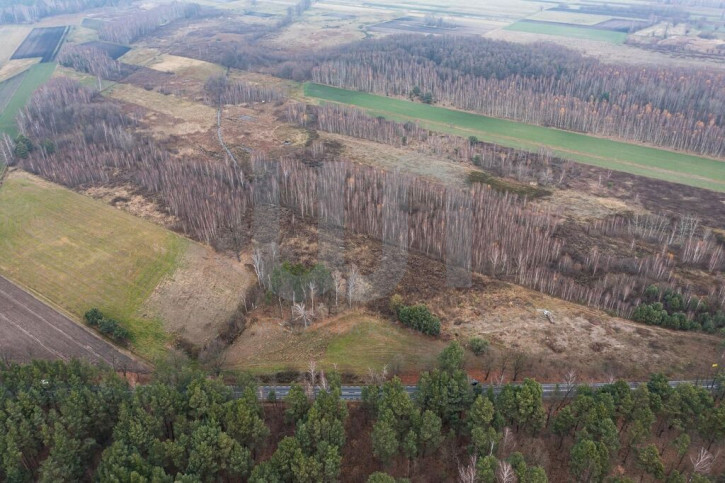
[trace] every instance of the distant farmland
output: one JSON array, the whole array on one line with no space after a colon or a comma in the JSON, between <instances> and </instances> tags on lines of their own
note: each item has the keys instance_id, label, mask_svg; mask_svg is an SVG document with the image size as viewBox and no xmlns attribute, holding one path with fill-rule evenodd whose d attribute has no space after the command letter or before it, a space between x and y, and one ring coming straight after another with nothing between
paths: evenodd
<instances>
[{"instance_id":1,"label":"distant farmland","mask_svg":"<svg viewBox=\"0 0 725 483\"><path fill-rule=\"evenodd\" d=\"M725 162L693 155L611 140L582 134L487 117L477 114L365 93L309 83L304 86L305 95L312 98L357 106L367 110L372 114L399 121L416 121L424 128L466 137L475 135L481 140L511 147L535 151L542 147L551 148L556 155L587 164L648 177L719 191L725 193Z\"/></svg>"},{"instance_id":2,"label":"distant farmland","mask_svg":"<svg viewBox=\"0 0 725 483\"><path fill-rule=\"evenodd\" d=\"M54 59L62 40L69 27L51 27L47 28L34 28L14 53L10 59L41 58L41 62L48 62Z\"/></svg>"},{"instance_id":3,"label":"distant farmland","mask_svg":"<svg viewBox=\"0 0 725 483\"><path fill-rule=\"evenodd\" d=\"M600 41L616 44L621 44L626 40L627 34L624 32L606 29L601 29L589 26L580 26L572 24L531 20L522 20L506 27L505 30L517 31L530 33L543 34Z\"/></svg>"}]
</instances>

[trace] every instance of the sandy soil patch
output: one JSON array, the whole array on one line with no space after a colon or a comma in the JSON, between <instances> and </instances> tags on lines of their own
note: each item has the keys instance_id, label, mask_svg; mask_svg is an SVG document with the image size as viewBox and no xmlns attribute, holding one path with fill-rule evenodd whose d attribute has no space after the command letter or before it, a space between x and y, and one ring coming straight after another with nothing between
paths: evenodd
<instances>
[{"instance_id":1,"label":"sandy soil patch","mask_svg":"<svg viewBox=\"0 0 725 483\"><path fill-rule=\"evenodd\" d=\"M180 76L187 76L206 81L210 76L224 74L224 68L216 64L190 58L166 54L162 54L147 64L149 68L163 72L170 72Z\"/></svg>"},{"instance_id":2,"label":"sandy soil patch","mask_svg":"<svg viewBox=\"0 0 725 483\"><path fill-rule=\"evenodd\" d=\"M625 202L619 199L611 197L597 196L580 191L572 190L554 190L551 196L535 202L539 207L552 209L551 211L560 213L564 216L583 222L606 218L612 215L629 213L648 213L639 203Z\"/></svg>"},{"instance_id":3,"label":"sandy soil patch","mask_svg":"<svg viewBox=\"0 0 725 483\"><path fill-rule=\"evenodd\" d=\"M216 337L219 330L234 312L242 300L248 286L256 281L253 274L245 265L225 256L216 253L210 248L192 242L184 255L177 269L160 283L146 303L146 308L163 319L165 330L177 336L182 337L200 346Z\"/></svg>"}]
</instances>

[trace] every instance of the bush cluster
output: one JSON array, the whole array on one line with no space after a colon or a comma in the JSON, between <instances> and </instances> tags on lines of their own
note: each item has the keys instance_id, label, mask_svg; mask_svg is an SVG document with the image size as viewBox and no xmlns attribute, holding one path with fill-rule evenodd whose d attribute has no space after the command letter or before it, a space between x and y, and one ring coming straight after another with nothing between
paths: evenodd
<instances>
[{"instance_id":1,"label":"bush cluster","mask_svg":"<svg viewBox=\"0 0 725 483\"><path fill-rule=\"evenodd\" d=\"M725 327L725 314L722 310L712 311L707 302L693 297L687 302L681 294L670 289L662 290L654 284L646 289L643 298L643 302L636 307L632 315L633 320L650 325L662 326L669 329L690 331L695 330L700 330L711 333L718 329Z\"/></svg>"},{"instance_id":2,"label":"bush cluster","mask_svg":"<svg viewBox=\"0 0 725 483\"><path fill-rule=\"evenodd\" d=\"M95 328L104 335L118 343L126 345L130 337L129 331L120 325L118 321L112 318L104 316L104 315L98 308L93 308L86 312L84 316L86 323L90 326Z\"/></svg>"},{"instance_id":3,"label":"bush cluster","mask_svg":"<svg viewBox=\"0 0 725 483\"><path fill-rule=\"evenodd\" d=\"M441 325L439 320L425 305L421 304L410 306L403 305L402 303L394 303L391 299L391 306L395 306L397 318L404 325L427 335L431 335L436 336L440 334Z\"/></svg>"},{"instance_id":4,"label":"bush cluster","mask_svg":"<svg viewBox=\"0 0 725 483\"><path fill-rule=\"evenodd\" d=\"M307 297L310 284L313 283L318 294L324 294L332 288L332 277L330 271L322 264L317 264L311 267L308 267L300 263L294 264L286 261L274 269L270 276L270 285L271 291L278 295L290 299L288 300L304 301Z\"/></svg>"}]
</instances>

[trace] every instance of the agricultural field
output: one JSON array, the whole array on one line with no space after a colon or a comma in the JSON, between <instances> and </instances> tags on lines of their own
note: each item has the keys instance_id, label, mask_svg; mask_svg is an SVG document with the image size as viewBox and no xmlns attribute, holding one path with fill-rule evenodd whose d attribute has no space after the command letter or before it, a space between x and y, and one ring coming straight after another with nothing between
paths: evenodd
<instances>
[{"instance_id":1,"label":"agricultural field","mask_svg":"<svg viewBox=\"0 0 725 483\"><path fill-rule=\"evenodd\" d=\"M3 39L0 43L0 66L6 63L12 56L20 45L31 31L32 27L24 25L0 25L0 39Z\"/></svg>"},{"instance_id":2,"label":"agricultural field","mask_svg":"<svg viewBox=\"0 0 725 483\"><path fill-rule=\"evenodd\" d=\"M76 323L61 313L0 276L0 306L3 310L0 314L0 355L13 361L28 362L34 359L66 360L81 359L94 363L101 363L115 368L137 372L147 372L148 368L100 337Z\"/></svg>"},{"instance_id":3,"label":"agricultural field","mask_svg":"<svg viewBox=\"0 0 725 483\"><path fill-rule=\"evenodd\" d=\"M0 83L0 106L2 109L0 112L0 132L4 132L14 136L17 134L16 115L23 108L34 91L48 80L52 75L56 66L54 63L41 63L33 66L29 69L15 77L4 82Z\"/></svg>"},{"instance_id":4,"label":"agricultural field","mask_svg":"<svg viewBox=\"0 0 725 483\"><path fill-rule=\"evenodd\" d=\"M474 3L462 0L413 2L394 0L373 1L361 3L350 0L325 0L318 3L315 8L329 8L334 7L343 12L356 12L361 13L367 11L407 12L423 14L430 14L440 16L462 16L475 17L498 20L508 19L512 20L534 14L539 10L539 4L522 0L514 0L510 1L498 0Z\"/></svg>"},{"instance_id":5,"label":"agricultural field","mask_svg":"<svg viewBox=\"0 0 725 483\"><path fill-rule=\"evenodd\" d=\"M580 26L551 22L547 22L531 20L522 20L504 28L507 30L531 33L557 36L606 42L614 44L622 44L627 38L627 33L610 30L600 29L592 27Z\"/></svg>"},{"instance_id":6,"label":"agricultural field","mask_svg":"<svg viewBox=\"0 0 725 483\"><path fill-rule=\"evenodd\" d=\"M81 25L82 27L94 30L98 30L102 28L106 22L103 19L87 17L82 19Z\"/></svg>"},{"instance_id":7,"label":"agricultural field","mask_svg":"<svg viewBox=\"0 0 725 483\"><path fill-rule=\"evenodd\" d=\"M374 114L398 121L418 121L421 126L436 131L467 137L473 135L484 141L494 142L506 146L535 151L542 147L549 147L559 156L591 165L722 192L725 191L725 163L717 160L681 153L621 142L570 132L487 117L476 114L402 100L309 83L305 85L305 95L313 99L354 105L365 109Z\"/></svg>"},{"instance_id":8,"label":"agricultural field","mask_svg":"<svg viewBox=\"0 0 725 483\"><path fill-rule=\"evenodd\" d=\"M67 311L79 320L86 311L95 306L120 321L131 331L134 350L143 356L154 357L163 352L167 339L161 318L147 316L141 309L160 281L177 267L188 244L186 240L161 228L96 201L26 174L15 172L10 174L0 190L0 274L41 295L45 299Z\"/></svg>"},{"instance_id":9,"label":"agricultural field","mask_svg":"<svg viewBox=\"0 0 725 483\"><path fill-rule=\"evenodd\" d=\"M66 42L76 44L98 41L98 33L96 30L80 26L72 26L66 38Z\"/></svg>"},{"instance_id":10,"label":"agricultural field","mask_svg":"<svg viewBox=\"0 0 725 483\"><path fill-rule=\"evenodd\" d=\"M407 33L474 36L481 35L494 29L498 28L503 25L488 21L475 19L467 19L457 18L450 20L445 19L442 26L427 25L425 17L421 16L406 16L367 27L367 31L386 34Z\"/></svg>"},{"instance_id":11,"label":"agricultural field","mask_svg":"<svg viewBox=\"0 0 725 483\"><path fill-rule=\"evenodd\" d=\"M40 57L42 62L49 62L53 60L69 28L70 27L49 27L45 28L34 28L15 52L10 59L19 59Z\"/></svg>"},{"instance_id":12,"label":"agricultural field","mask_svg":"<svg viewBox=\"0 0 725 483\"><path fill-rule=\"evenodd\" d=\"M549 22L564 23L591 26L610 20L612 16L582 13L575 10L565 11L559 11L551 9L547 9L527 18L531 20Z\"/></svg>"}]
</instances>

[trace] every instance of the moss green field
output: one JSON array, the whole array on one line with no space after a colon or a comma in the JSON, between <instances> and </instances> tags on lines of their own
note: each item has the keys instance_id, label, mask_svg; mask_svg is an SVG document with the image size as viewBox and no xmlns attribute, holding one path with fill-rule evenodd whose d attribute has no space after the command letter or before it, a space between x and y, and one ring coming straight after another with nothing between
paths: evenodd
<instances>
[{"instance_id":1,"label":"moss green field","mask_svg":"<svg viewBox=\"0 0 725 483\"><path fill-rule=\"evenodd\" d=\"M577 39L583 39L606 42L614 44L621 44L626 40L627 34L623 32L608 30L580 27L573 25L537 22L523 20L515 23L504 28L506 30L559 36Z\"/></svg>"},{"instance_id":2,"label":"moss green field","mask_svg":"<svg viewBox=\"0 0 725 483\"><path fill-rule=\"evenodd\" d=\"M22 172L12 172L0 189L0 274L29 289L80 320L87 309L98 307L108 315L118 319L132 334L132 350L150 359L162 354L167 340L161 320L143 314L141 308L163 277L175 269L189 243L186 239L153 224L92 199Z\"/></svg>"},{"instance_id":3,"label":"moss green field","mask_svg":"<svg viewBox=\"0 0 725 483\"><path fill-rule=\"evenodd\" d=\"M366 110L370 114L397 121L415 121L422 127L435 131L467 137L476 136L480 140L535 152L542 147L550 148L557 156L590 165L717 191L725 193L725 161L592 136L583 134L488 117L468 112L316 84L309 83L304 85L305 96L323 102L332 102L357 106Z\"/></svg>"},{"instance_id":4,"label":"moss green field","mask_svg":"<svg viewBox=\"0 0 725 483\"><path fill-rule=\"evenodd\" d=\"M8 134L14 137L18 132L16 121L17 113L25 106L31 95L51 77L56 67L56 63L41 63L33 66L24 73L20 74L24 76L20 85L12 89L3 89L3 84L12 82L12 79L0 84L0 96L8 96L8 99L0 99L0 104L5 106L0 115L0 131Z\"/></svg>"}]
</instances>

